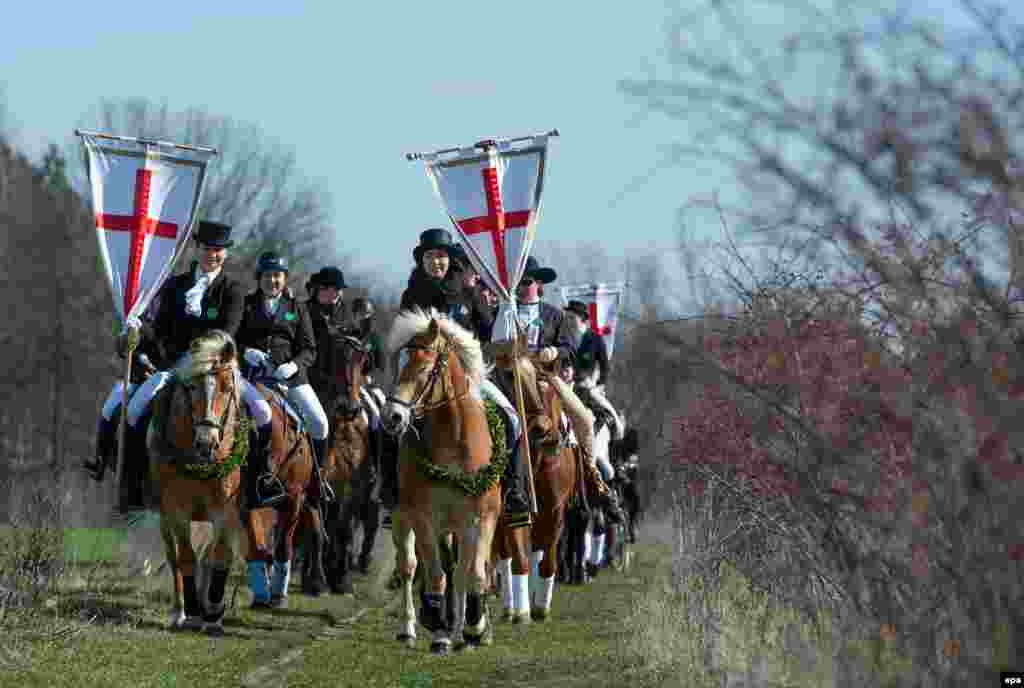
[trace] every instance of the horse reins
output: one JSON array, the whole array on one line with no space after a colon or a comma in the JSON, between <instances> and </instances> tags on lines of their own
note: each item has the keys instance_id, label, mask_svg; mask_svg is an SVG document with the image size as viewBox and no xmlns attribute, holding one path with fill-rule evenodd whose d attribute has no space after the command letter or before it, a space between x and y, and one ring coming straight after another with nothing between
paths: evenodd
<instances>
[{"instance_id":1,"label":"horse reins","mask_svg":"<svg viewBox=\"0 0 1024 688\"><path fill-rule=\"evenodd\" d=\"M449 367L449 357L451 353L450 343L446 340L442 349L438 350L420 346L407 346L402 348L409 350L431 351L437 354L434 364L430 372L427 382L411 402L407 402L392 395L387 398L388 402L404 407L408 410L412 419L417 420L422 419L427 412L461 400L469 395L469 388L453 397L449 397L446 391L447 385L447 374ZM422 402L433 390L440 379L443 395L439 401L422 406Z\"/></svg>"}]
</instances>

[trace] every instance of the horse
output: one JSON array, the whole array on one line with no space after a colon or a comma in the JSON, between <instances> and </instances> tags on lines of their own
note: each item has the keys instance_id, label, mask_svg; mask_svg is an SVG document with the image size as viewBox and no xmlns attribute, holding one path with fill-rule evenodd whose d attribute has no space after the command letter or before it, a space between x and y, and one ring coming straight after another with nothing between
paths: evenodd
<instances>
[{"instance_id":1,"label":"horse","mask_svg":"<svg viewBox=\"0 0 1024 688\"><path fill-rule=\"evenodd\" d=\"M528 623L533 620L544 621L549 617L558 562L558 546L565 523L566 510L576 488L578 476L576 457L562 430L563 408L575 422L592 422L589 412L566 384L558 376L557 370L544 370L532 362L523 340L518 351L525 352L514 362L506 353L496 357L502 367L517 366L523 392L527 436L530 443L531 466L538 513L530 527L509 528L500 522L494 552L501 575L505 619L514 623Z\"/></svg>"},{"instance_id":2,"label":"horse","mask_svg":"<svg viewBox=\"0 0 1024 688\"><path fill-rule=\"evenodd\" d=\"M431 653L445 655L452 649L452 639L472 647L490 642L490 626L486 605L487 562L501 508L500 478L504 468L501 457L494 457L487 412L479 387L486 372L479 342L467 331L433 309L427 312L418 309L399 313L388 336L388 350L408 356L382 414L385 430L405 437L399 468L399 501L391 528L405 604L397 640L412 648L416 641L416 613L413 596L413 581L420 559L426 568L427 590L422 596L421 621L432 634ZM454 534L454 628L449 629L444 608L446 584L441 553L442 540L448 533Z\"/></svg>"},{"instance_id":3,"label":"horse","mask_svg":"<svg viewBox=\"0 0 1024 688\"><path fill-rule=\"evenodd\" d=\"M289 411L281 391L257 382L257 389L270 405L272 413L271 470L285 486L288 497L280 506L243 510L244 538L249 587L253 597L250 609L270 609L287 607L292 563L295 557L295 534L304 510L306 494L315 466L312 446L300 420ZM253 471L247 476L247 480L258 480ZM270 575L268 584L268 565Z\"/></svg>"},{"instance_id":4,"label":"horse","mask_svg":"<svg viewBox=\"0 0 1024 688\"><path fill-rule=\"evenodd\" d=\"M303 574L303 592L313 596L320 595L326 585L334 594L345 594L354 592L351 576L354 536L357 523L364 523L364 545L360 558L361 562L368 558L368 547L372 548L376 528L363 517L373 508L371 494L375 477L374 452L371 443L370 421L362 397L365 365L369 352L364 340L340 330L333 330L326 339L329 349L322 355L324 395L327 400L326 408L331 427L327 454L322 467L322 478L330 484L337 498L328 510L323 529L314 526L307 531L305 564ZM320 514L313 514L314 522Z\"/></svg>"},{"instance_id":5,"label":"horse","mask_svg":"<svg viewBox=\"0 0 1024 688\"><path fill-rule=\"evenodd\" d=\"M224 590L237 547L237 536L241 526L238 502L240 467L246 456L248 438L239 393L240 381L234 340L224 331L214 330L192 341L189 354L174 369L171 383L157 396L146 435L150 472L159 496L160 529L174 584L173 604L169 620L171 629L204 630L211 635L223 635ZM195 521L210 521L213 534L198 566L190 528Z\"/></svg>"}]
</instances>

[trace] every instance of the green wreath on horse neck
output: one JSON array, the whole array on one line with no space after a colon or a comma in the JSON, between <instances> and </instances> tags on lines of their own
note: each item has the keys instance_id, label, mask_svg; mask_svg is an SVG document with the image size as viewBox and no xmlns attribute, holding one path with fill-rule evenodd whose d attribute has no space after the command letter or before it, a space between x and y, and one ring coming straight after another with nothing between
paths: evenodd
<instances>
[{"instance_id":1,"label":"green wreath on horse neck","mask_svg":"<svg viewBox=\"0 0 1024 688\"><path fill-rule=\"evenodd\" d=\"M473 497L481 496L495 486L503 476L511 454L506 442L505 423L495 403L490 400L485 400L485 410L492 443L492 458L491 463L474 472L468 472L456 466L442 466L432 463L425 448L406 445L401 452L402 459L414 461L426 478L434 482L444 483L456 488Z\"/></svg>"}]
</instances>

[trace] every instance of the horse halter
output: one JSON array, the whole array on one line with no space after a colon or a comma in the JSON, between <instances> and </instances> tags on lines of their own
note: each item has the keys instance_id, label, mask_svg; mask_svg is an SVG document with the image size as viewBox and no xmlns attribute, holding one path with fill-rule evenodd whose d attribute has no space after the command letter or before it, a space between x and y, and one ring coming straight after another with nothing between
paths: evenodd
<instances>
[{"instance_id":1,"label":"horse halter","mask_svg":"<svg viewBox=\"0 0 1024 688\"><path fill-rule=\"evenodd\" d=\"M350 421L357 417L362 411L362 405L358 404L346 409L344 413L339 414L337 410L339 406L337 402L340 395L334 393L338 384L335 365L334 348L331 348L332 355L326 358L329 370L320 370L326 375L331 393L331 397L334 407L334 416L346 421ZM345 350L358 353L367 353L368 349L364 342L355 335L332 333L331 342L340 342ZM341 368L347 368L352 363L350 355L345 355L345 364Z\"/></svg>"},{"instance_id":2,"label":"horse halter","mask_svg":"<svg viewBox=\"0 0 1024 688\"><path fill-rule=\"evenodd\" d=\"M466 394L450 399L446 393L440 401L426 406L421 406L422 402L433 390L438 381L442 383L442 388L446 387L446 374L449 368L449 357L451 350L450 342L446 339L442 349L434 349L427 347L410 345L403 347L403 350L415 350L435 352L437 355L426 383L410 402L406 402L392 395L387 398L388 402L405 408L409 411L410 417L417 420L423 418L426 412L443 406L451 401L456 401Z\"/></svg>"}]
</instances>

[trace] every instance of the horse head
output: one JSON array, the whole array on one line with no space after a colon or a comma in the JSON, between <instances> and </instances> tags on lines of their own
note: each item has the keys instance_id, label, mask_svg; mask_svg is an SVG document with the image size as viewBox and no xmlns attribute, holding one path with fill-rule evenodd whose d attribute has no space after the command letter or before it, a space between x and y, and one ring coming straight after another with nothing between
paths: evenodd
<instances>
[{"instance_id":1,"label":"horse head","mask_svg":"<svg viewBox=\"0 0 1024 688\"><path fill-rule=\"evenodd\" d=\"M416 415L422 413L422 407L438 402L436 397L443 392L441 381L447 374L451 352L435 318L431 318L426 329L409 340L401 349L400 367L393 393L389 396L382 419L385 430L397 435L402 435Z\"/></svg>"},{"instance_id":2,"label":"horse head","mask_svg":"<svg viewBox=\"0 0 1024 688\"><path fill-rule=\"evenodd\" d=\"M324 372L327 383L334 415L349 420L357 416L362 409L361 391L366 379L366 363L369 356L369 349L364 340L351 331L332 328L328 333L327 342L328 350L322 358L324 362Z\"/></svg>"},{"instance_id":3,"label":"horse head","mask_svg":"<svg viewBox=\"0 0 1024 688\"><path fill-rule=\"evenodd\" d=\"M187 427L191 429L191 450L201 462L212 463L232 448L224 440L233 434L232 425L239 415L239 388L236 346L231 336L219 329L193 340L188 356L175 368L175 376L183 392L180 406L173 407L187 424L177 426L180 433ZM184 442L179 440L178 445L182 450Z\"/></svg>"}]
</instances>

